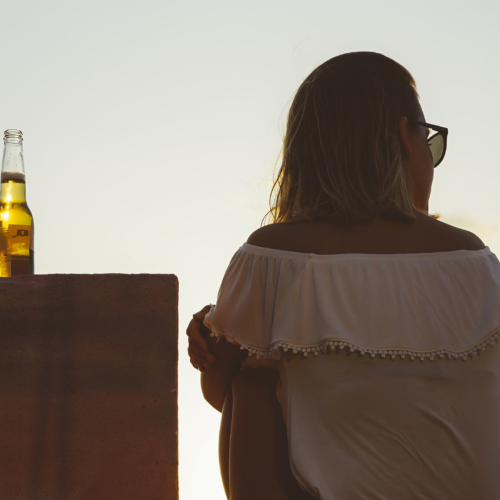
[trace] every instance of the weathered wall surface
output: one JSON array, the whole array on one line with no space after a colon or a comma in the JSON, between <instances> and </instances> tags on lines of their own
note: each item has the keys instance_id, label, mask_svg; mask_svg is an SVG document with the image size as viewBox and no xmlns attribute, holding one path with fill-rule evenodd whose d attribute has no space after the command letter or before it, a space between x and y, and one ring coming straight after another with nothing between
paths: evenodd
<instances>
[{"instance_id":1,"label":"weathered wall surface","mask_svg":"<svg viewBox=\"0 0 500 500\"><path fill-rule=\"evenodd\" d=\"M178 498L177 399L178 281L174 275L116 275L40 275L0 279L0 496L2 500L99 500L123 499L168 500Z\"/></svg>"}]
</instances>

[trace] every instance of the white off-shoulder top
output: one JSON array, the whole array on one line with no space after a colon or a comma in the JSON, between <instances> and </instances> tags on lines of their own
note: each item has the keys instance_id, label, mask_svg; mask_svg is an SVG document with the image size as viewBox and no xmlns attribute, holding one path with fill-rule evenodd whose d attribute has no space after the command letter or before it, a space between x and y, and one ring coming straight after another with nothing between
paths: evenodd
<instances>
[{"instance_id":1,"label":"white off-shoulder top","mask_svg":"<svg viewBox=\"0 0 500 500\"><path fill-rule=\"evenodd\" d=\"M245 243L233 256L222 281L216 305L212 306L204 321L216 337L223 337L247 350L254 364L273 366L281 373L277 391L288 433L290 464L299 485L317 498L332 500L500 500L500 474L496 471L500 462L500 348L494 346L500 335L500 263L490 249L404 254L353 254L319 255L263 248Z\"/></svg>"}]
</instances>

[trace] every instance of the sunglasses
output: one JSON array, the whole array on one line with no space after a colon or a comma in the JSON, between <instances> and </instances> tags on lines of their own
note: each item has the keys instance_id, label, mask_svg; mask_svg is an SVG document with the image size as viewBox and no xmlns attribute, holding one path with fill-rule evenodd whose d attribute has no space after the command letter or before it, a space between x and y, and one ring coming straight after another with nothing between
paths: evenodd
<instances>
[{"instance_id":1,"label":"sunglasses","mask_svg":"<svg viewBox=\"0 0 500 500\"><path fill-rule=\"evenodd\" d=\"M447 146L448 128L438 126L423 122L411 120L408 120L408 122L414 124L423 126L436 132L437 133L429 137L428 137L427 141L432 154L433 159L434 167L435 168L441 163L445 155Z\"/></svg>"}]
</instances>

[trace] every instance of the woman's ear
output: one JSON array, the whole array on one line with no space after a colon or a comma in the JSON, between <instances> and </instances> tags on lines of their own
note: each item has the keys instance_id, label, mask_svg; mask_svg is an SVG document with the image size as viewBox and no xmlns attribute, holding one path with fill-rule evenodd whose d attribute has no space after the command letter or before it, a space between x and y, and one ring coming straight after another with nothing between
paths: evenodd
<instances>
[{"instance_id":1,"label":"woman's ear","mask_svg":"<svg viewBox=\"0 0 500 500\"><path fill-rule=\"evenodd\" d=\"M402 150L403 158L408 158L411 154L411 148L408 127L408 120L406 116L402 116L399 121L399 132L402 146Z\"/></svg>"}]
</instances>

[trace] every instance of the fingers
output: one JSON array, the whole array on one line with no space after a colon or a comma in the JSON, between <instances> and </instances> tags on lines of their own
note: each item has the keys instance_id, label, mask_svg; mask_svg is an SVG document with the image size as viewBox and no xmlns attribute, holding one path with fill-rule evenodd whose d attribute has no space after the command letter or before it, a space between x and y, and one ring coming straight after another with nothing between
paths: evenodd
<instances>
[{"instance_id":1,"label":"fingers","mask_svg":"<svg viewBox=\"0 0 500 500\"><path fill-rule=\"evenodd\" d=\"M207 370L203 365L199 364L195 361L190 358L190 361L193 367L201 372L203 372Z\"/></svg>"},{"instance_id":2,"label":"fingers","mask_svg":"<svg viewBox=\"0 0 500 500\"><path fill-rule=\"evenodd\" d=\"M215 356L208 351L204 351L200 349L198 345L194 342L190 340L189 342L188 353L189 354L191 363L194 367L199 369L203 366L207 371L214 364L216 360Z\"/></svg>"},{"instance_id":3,"label":"fingers","mask_svg":"<svg viewBox=\"0 0 500 500\"><path fill-rule=\"evenodd\" d=\"M197 369L201 370L199 371L204 371L210 369L212 365L211 363L201 356L190 346L189 348L188 346L188 356L189 354L191 364Z\"/></svg>"},{"instance_id":4,"label":"fingers","mask_svg":"<svg viewBox=\"0 0 500 500\"><path fill-rule=\"evenodd\" d=\"M207 343L202 334L208 332L208 329L201 323L193 319L190 322L186 331L191 343L192 340L195 343L204 351L208 351L209 348Z\"/></svg>"},{"instance_id":5,"label":"fingers","mask_svg":"<svg viewBox=\"0 0 500 500\"><path fill-rule=\"evenodd\" d=\"M206 315L209 311L211 307L210 305L206 305L203 309L198 312L194 314L193 313L193 318L195 321L202 322Z\"/></svg>"},{"instance_id":6,"label":"fingers","mask_svg":"<svg viewBox=\"0 0 500 500\"><path fill-rule=\"evenodd\" d=\"M209 351L204 351L200 348L196 342L189 340L189 346L194 356L198 357L211 364L213 364L216 360L215 356Z\"/></svg>"}]
</instances>

